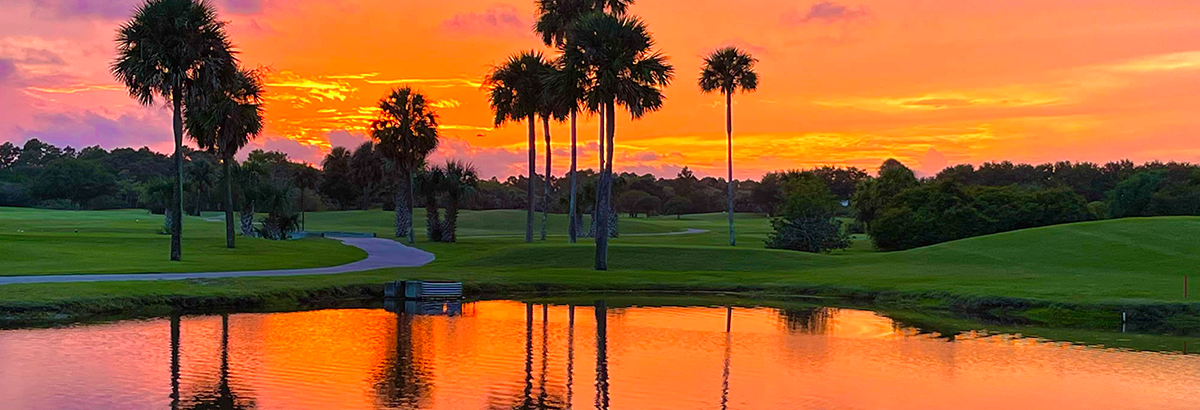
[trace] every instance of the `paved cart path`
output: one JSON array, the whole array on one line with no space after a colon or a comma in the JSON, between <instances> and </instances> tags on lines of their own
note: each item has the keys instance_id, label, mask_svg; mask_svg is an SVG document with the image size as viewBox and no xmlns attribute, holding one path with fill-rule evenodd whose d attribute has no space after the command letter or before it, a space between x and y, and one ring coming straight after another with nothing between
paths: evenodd
<instances>
[{"instance_id":1,"label":"paved cart path","mask_svg":"<svg viewBox=\"0 0 1200 410\"><path fill-rule=\"evenodd\" d=\"M269 270L214 272L163 273L54 275L16 276L0 277L0 285L26 283L52 283L143 280L172 280L241 277L316 275L355 272L394 267L413 267L422 266L434 260L434 254L422 250L404 245L394 240L382 238L366 238L334 237L344 243L365 250L368 256L364 259L354 262L336 266L316 268Z\"/></svg>"}]
</instances>

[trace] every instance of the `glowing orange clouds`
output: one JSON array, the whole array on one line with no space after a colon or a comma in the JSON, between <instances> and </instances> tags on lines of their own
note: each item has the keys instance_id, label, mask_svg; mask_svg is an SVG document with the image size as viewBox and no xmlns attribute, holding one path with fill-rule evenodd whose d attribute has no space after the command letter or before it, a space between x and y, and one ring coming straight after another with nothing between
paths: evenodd
<instances>
[{"instance_id":1,"label":"glowing orange clouds","mask_svg":"<svg viewBox=\"0 0 1200 410\"><path fill-rule=\"evenodd\" d=\"M703 175L723 175L723 106L719 97L699 94L695 81L702 54L718 46L737 45L759 57L760 90L734 97L735 172L738 178L754 177L771 170L833 164L872 167L893 156L929 174L950 163L1008 159L1018 161L1150 159L1200 161L1200 92L1200 3L1184 0L1009 1L939 0L916 3L885 0L842 0L799 2L746 0L734 12L721 0L672 1L635 2L630 11L647 22L660 48L678 68L663 110L636 121L617 116L617 169L669 175L686 165ZM328 2L267 2L249 9L220 6L245 65L269 68L266 135L250 148L282 149L299 159L315 162L334 145L352 145L364 140L376 101L394 87L408 85L425 92L438 110L445 142L439 156L464 156L475 161L487 176L521 172L525 126L517 124L494 130L481 80L491 65L518 51L534 49L553 55L530 30L535 17L533 0L472 0L441 2L367 0ZM170 129L169 120L127 98L108 73L112 32L124 17L118 12L73 9L68 3L20 1L0 21L0 108L11 114L0 120L0 140L21 140L35 136L78 144L81 139L108 146L147 141L126 139L123 126L86 123L82 118L142 118L149 122L128 129ZM584 115L579 126L585 168L592 163L596 127L592 117ZM553 125L553 150L566 154L568 126ZM555 172L565 171L565 161L556 161Z\"/></svg>"}]
</instances>

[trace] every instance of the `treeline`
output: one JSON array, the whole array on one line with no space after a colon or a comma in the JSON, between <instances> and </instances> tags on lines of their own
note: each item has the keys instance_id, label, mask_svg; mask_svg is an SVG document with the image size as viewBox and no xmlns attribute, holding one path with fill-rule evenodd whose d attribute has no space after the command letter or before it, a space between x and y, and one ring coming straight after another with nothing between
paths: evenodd
<instances>
[{"instance_id":1,"label":"treeline","mask_svg":"<svg viewBox=\"0 0 1200 410\"><path fill-rule=\"evenodd\" d=\"M1121 217L1175 215L1200 215L1200 166L1186 163L1154 162L1138 165L1128 161L1111 162L1106 164L1061 162L1035 165L1006 162L986 163L980 166L960 165L947 168L931 178L918 179L913 172L898 161L889 160L881 166L877 176L859 182L852 200L856 220L864 226L878 249L885 250L902 250L980 235L1055 224Z\"/></svg>"},{"instance_id":2,"label":"treeline","mask_svg":"<svg viewBox=\"0 0 1200 410\"><path fill-rule=\"evenodd\" d=\"M90 209L147 208L159 215L167 205L156 190L160 182L172 178L172 159L147 148L120 148L108 151L96 145L78 151L71 147L61 148L32 138L19 147L9 142L0 145L0 206L38 207L60 209ZM253 162L266 167L271 182L291 185L298 204L304 187L304 210L395 209L396 176L388 160L380 155L374 143L366 142L356 148L336 147L323 159L321 169L290 160L284 152L255 150L238 166ZM620 173L614 177L614 194L616 210L630 217L724 212L726 179L710 177L698 178L687 166L671 179L659 178L649 174ZM220 190L221 172L218 159L208 152L185 149L185 213L221 210L223 194ZM528 177L521 175L477 181L472 195L464 196L461 208L474 210L526 208ZM735 206L736 211L774 214L783 198L782 188L787 172L766 174L761 180L736 181ZM825 181L835 199L849 200L857 182L868 177L865 171L855 168L824 167L811 171ZM577 199L582 213L592 213L598 176L594 171L587 169L578 172L580 187ZM569 204L569 177L551 176L550 212L565 213ZM543 187L544 175L537 174L533 186ZM534 205L541 207L543 193L538 188ZM443 208L447 198L437 198Z\"/></svg>"}]
</instances>

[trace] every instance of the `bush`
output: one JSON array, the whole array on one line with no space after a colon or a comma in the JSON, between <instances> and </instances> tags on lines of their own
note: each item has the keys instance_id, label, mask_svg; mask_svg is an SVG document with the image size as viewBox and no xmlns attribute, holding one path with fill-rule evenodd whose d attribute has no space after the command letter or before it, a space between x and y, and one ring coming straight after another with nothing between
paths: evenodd
<instances>
[{"instance_id":1,"label":"bush","mask_svg":"<svg viewBox=\"0 0 1200 410\"><path fill-rule=\"evenodd\" d=\"M1108 218L1110 212L1109 207L1107 203L1102 201L1094 201L1087 204L1087 210L1091 215L1093 219L1104 219Z\"/></svg>"},{"instance_id":2,"label":"bush","mask_svg":"<svg viewBox=\"0 0 1200 410\"><path fill-rule=\"evenodd\" d=\"M1093 218L1082 196L1066 189L1033 189L1014 186L998 187L964 187L955 182L945 181L904 190L884 206L868 230L877 248L884 250L902 250L975 236L1048 225L1088 220Z\"/></svg>"},{"instance_id":3,"label":"bush","mask_svg":"<svg viewBox=\"0 0 1200 410\"><path fill-rule=\"evenodd\" d=\"M850 246L849 234L842 229L841 222L834 217L834 208L839 207L824 181L811 174L805 173L785 182L782 190L785 200L781 212L781 216L772 220L773 233L769 234L766 243L767 248L786 249L815 253L823 253L838 249L844 249Z\"/></svg>"},{"instance_id":4,"label":"bush","mask_svg":"<svg viewBox=\"0 0 1200 410\"><path fill-rule=\"evenodd\" d=\"M0 182L0 206L21 207L29 206L33 204L33 198L27 192L24 186L20 184L8 182Z\"/></svg>"}]
</instances>

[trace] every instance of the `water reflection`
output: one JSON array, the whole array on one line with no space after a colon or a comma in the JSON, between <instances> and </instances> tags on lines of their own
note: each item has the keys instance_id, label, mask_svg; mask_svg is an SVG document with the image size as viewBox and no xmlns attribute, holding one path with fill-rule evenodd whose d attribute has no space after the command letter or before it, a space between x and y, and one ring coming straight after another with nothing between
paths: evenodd
<instances>
[{"instance_id":1,"label":"water reflection","mask_svg":"<svg viewBox=\"0 0 1200 410\"><path fill-rule=\"evenodd\" d=\"M58 329L0 331L0 409L253 409L554 409L795 408L982 409L1200 408L1194 382L1200 379L1200 357L1091 348L1009 337L966 334L953 341L922 334L872 312L823 308L789 309L714 307L622 307L598 301L590 305L556 305L495 301L464 304L395 305L388 310L330 310L309 312L180 317Z\"/></svg>"}]
</instances>

